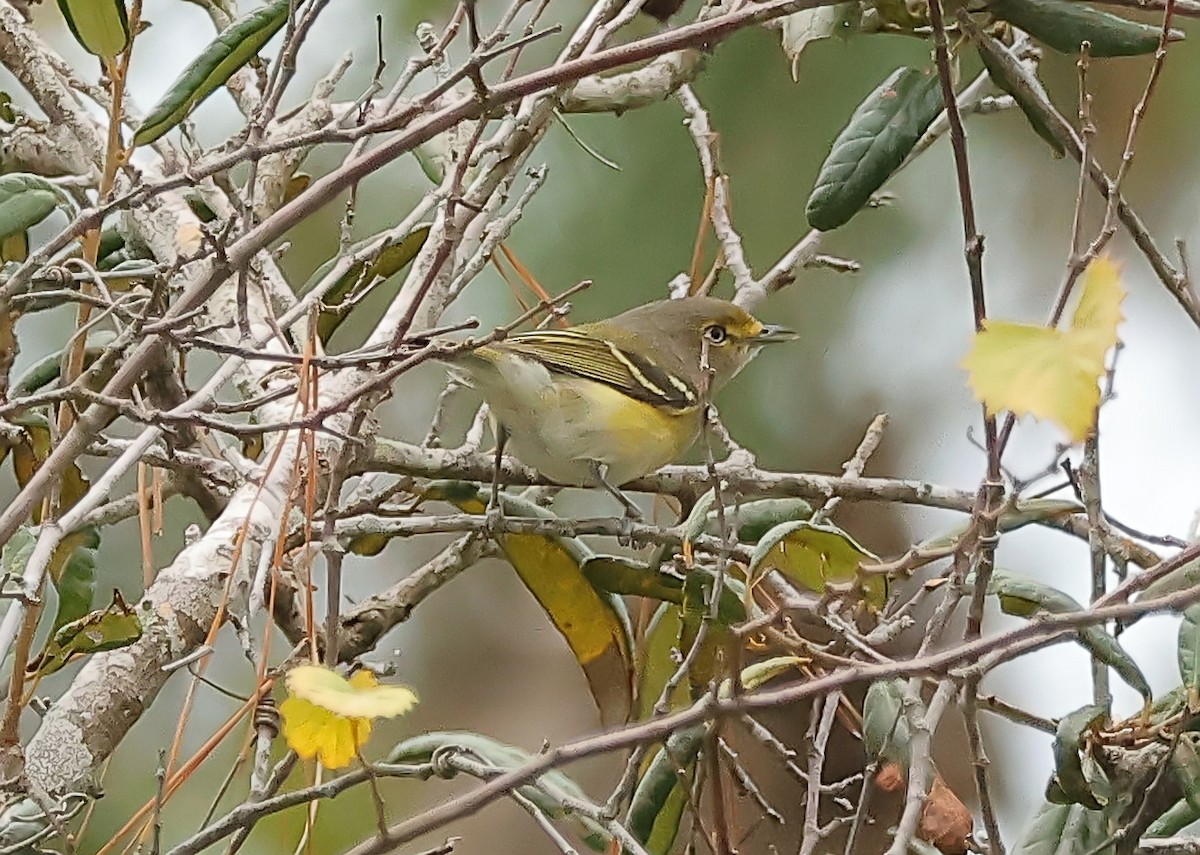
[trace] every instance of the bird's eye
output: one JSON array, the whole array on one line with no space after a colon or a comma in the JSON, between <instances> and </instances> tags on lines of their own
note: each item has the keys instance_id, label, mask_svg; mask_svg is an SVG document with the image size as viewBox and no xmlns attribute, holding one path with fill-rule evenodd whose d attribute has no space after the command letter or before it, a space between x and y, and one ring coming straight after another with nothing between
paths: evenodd
<instances>
[{"instance_id":1,"label":"bird's eye","mask_svg":"<svg viewBox=\"0 0 1200 855\"><path fill-rule=\"evenodd\" d=\"M718 345L725 344L728 338L728 334L726 328L720 325L710 325L704 329L704 336L710 343Z\"/></svg>"}]
</instances>

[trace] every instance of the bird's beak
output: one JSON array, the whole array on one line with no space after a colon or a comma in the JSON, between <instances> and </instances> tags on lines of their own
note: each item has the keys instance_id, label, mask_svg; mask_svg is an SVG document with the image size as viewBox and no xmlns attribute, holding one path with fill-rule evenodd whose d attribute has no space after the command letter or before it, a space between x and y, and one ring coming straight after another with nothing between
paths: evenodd
<instances>
[{"instance_id":1,"label":"bird's beak","mask_svg":"<svg viewBox=\"0 0 1200 855\"><path fill-rule=\"evenodd\" d=\"M765 344L769 343L793 341L799 337L797 332L782 326L763 324L761 331L750 340L755 344Z\"/></svg>"}]
</instances>

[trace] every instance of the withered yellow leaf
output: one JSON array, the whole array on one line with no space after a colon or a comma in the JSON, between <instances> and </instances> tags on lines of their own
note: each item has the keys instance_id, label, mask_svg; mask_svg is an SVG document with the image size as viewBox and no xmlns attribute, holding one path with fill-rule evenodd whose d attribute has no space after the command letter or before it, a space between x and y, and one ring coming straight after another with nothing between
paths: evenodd
<instances>
[{"instance_id":1,"label":"withered yellow leaf","mask_svg":"<svg viewBox=\"0 0 1200 855\"><path fill-rule=\"evenodd\" d=\"M1100 401L1099 382L1105 371L1105 356L1117 342L1117 327L1123 318L1120 307L1126 293L1120 282L1119 267L1105 256L1093 262L1083 276L1079 302L1068 329L1052 329L1040 326L992 320L976 335L972 349L963 362L969 385L991 415L1003 410L1050 420L1061 426L1073 442L1083 441L1091 431Z\"/></svg>"},{"instance_id":2,"label":"withered yellow leaf","mask_svg":"<svg viewBox=\"0 0 1200 855\"><path fill-rule=\"evenodd\" d=\"M289 693L342 717L367 719L396 716L407 712L417 703L417 696L409 687L397 685L379 685L372 674L366 671L356 672L349 680L326 666L302 665L290 670L285 678Z\"/></svg>"},{"instance_id":3,"label":"withered yellow leaf","mask_svg":"<svg viewBox=\"0 0 1200 855\"><path fill-rule=\"evenodd\" d=\"M1087 356L1102 360L1104 356L1117 342L1117 327L1123 319L1121 305L1126 293L1120 280L1120 266L1106 255L1097 259L1089 266L1082 279L1082 290L1079 303L1072 318L1070 333L1075 339L1080 350L1094 349Z\"/></svg>"}]
</instances>

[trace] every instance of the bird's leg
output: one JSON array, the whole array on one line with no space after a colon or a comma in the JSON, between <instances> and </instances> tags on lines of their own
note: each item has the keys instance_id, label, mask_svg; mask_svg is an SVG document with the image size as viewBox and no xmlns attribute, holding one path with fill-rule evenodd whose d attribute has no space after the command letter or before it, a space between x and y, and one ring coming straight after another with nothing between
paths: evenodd
<instances>
[{"instance_id":1,"label":"bird's leg","mask_svg":"<svg viewBox=\"0 0 1200 855\"><path fill-rule=\"evenodd\" d=\"M643 515L641 511L631 499L607 479L607 466L595 460L590 462L592 478L622 504L625 512L625 518L630 521L643 521Z\"/></svg>"},{"instance_id":2,"label":"bird's leg","mask_svg":"<svg viewBox=\"0 0 1200 855\"><path fill-rule=\"evenodd\" d=\"M489 499L486 512L488 530L494 533L499 528L499 524L503 517L503 507L499 498L502 469L503 453L508 437L508 431L497 421L493 420L493 431L496 442L494 458L494 468Z\"/></svg>"}]
</instances>

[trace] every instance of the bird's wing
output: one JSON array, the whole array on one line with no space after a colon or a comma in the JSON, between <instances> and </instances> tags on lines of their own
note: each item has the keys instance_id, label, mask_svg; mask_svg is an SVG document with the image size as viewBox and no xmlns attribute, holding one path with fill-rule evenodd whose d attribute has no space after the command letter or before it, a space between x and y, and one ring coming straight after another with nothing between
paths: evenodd
<instances>
[{"instance_id":1,"label":"bird's wing","mask_svg":"<svg viewBox=\"0 0 1200 855\"><path fill-rule=\"evenodd\" d=\"M555 370L608 385L638 400L680 412L692 410L699 405L699 397L690 383L660 367L651 360L623 349L611 342L574 330L544 330L517 334L490 346L495 349L537 361Z\"/></svg>"}]
</instances>

